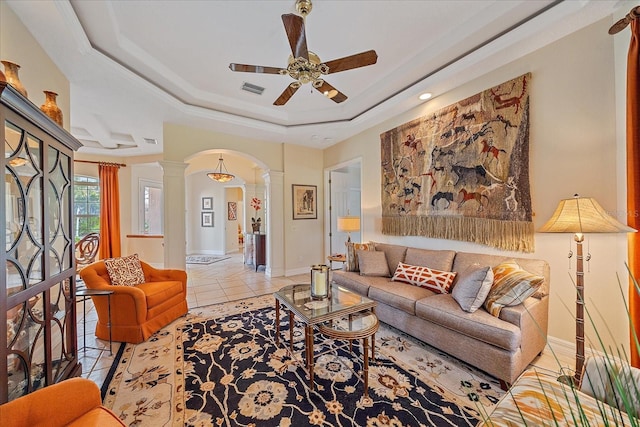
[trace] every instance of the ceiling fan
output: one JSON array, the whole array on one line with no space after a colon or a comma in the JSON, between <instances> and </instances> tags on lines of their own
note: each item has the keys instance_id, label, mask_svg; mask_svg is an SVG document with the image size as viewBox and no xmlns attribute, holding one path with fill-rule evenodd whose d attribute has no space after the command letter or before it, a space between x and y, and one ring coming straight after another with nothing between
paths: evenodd
<instances>
[{"instance_id":1,"label":"ceiling fan","mask_svg":"<svg viewBox=\"0 0 640 427\"><path fill-rule=\"evenodd\" d=\"M307 49L305 29L305 17L311 12L312 6L311 0L296 0L296 9L300 15L292 14L282 14L282 19L292 52L289 57L288 64L286 68L231 63L228 67L233 71L271 74L288 75L294 79L276 100L273 105L281 106L287 103L292 96L303 84L311 83L314 88L335 102L340 103L346 100L347 96L335 88L322 78L326 75L375 64L378 56L374 50L367 51L322 63L318 55Z\"/></svg>"}]
</instances>

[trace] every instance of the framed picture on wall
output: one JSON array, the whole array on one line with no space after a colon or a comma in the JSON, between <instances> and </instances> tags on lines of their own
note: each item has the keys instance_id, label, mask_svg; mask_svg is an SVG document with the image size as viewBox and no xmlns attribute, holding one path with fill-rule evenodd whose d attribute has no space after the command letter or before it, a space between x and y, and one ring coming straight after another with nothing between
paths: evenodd
<instances>
[{"instance_id":1,"label":"framed picture on wall","mask_svg":"<svg viewBox=\"0 0 640 427\"><path fill-rule=\"evenodd\" d=\"M292 184L293 210L293 220L304 219L317 219L317 186L309 185L304 185Z\"/></svg>"},{"instance_id":2,"label":"framed picture on wall","mask_svg":"<svg viewBox=\"0 0 640 427\"><path fill-rule=\"evenodd\" d=\"M228 220L237 220L237 202L228 202Z\"/></svg>"},{"instance_id":3,"label":"framed picture on wall","mask_svg":"<svg viewBox=\"0 0 640 427\"><path fill-rule=\"evenodd\" d=\"M213 197L203 197L202 200L202 210L213 210Z\"/></svg>"},{"instance_id":4,"label":"framed picture on wall","mask_svg":"<svg viewBox=\"0 0 640 427\"><path fill-rule=\"evenodd\" d=\"M201 226L204 227L214 227L214 212L201 212Z\"/></svg>"}]
</instances>

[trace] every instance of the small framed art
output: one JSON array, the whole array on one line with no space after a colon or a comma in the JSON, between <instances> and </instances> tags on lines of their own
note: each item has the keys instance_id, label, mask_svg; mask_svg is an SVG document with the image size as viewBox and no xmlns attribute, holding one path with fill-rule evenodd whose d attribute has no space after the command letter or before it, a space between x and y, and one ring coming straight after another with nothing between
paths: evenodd
<instances>
[{"instance_id":1,"label":"small framed art","mask_svg":"<svg viewBox=\"0 0 640 427\"><path fill-rule=\"evenodd\" d=\"M228 202L228 220L237 220L237 202Z\"/></svg>"},{"instance_id":2,"label":"small framed art","mask_svg":"<svg viewBox=\"0 0 640 427\"><path fill-rule=\"evenodd\" d=\"M213 197L203 197L202 200L202 210L213 210Z\"/></svg>"},{"instance_id":3,"label":"small framed art","mask_svg":"<svg viewBox=\"0 0 640 427\"><path fill-rule=\"evenodd\" d=\"M201 212L201 226L204 227L214 227L214 212Z\"/></svg>"}]
</instances>

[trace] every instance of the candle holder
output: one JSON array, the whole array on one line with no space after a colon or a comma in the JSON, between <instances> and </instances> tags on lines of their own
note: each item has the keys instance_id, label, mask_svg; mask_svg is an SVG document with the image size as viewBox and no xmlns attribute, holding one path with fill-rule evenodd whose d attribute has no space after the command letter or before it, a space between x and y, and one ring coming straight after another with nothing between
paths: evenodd
<instances>
[{"instance_id":1,"label":"candle holder","mask_svg":"<svg viewBox=\"0 0 640 427\"><path fill-rule=\"evenodd\" d=\"M329 266L325 265L313 265L311 268L311 298L317 300L322 300L328 297L328 294L330 282L329 274L330 270Z\"/></svg>"}]
</instances>

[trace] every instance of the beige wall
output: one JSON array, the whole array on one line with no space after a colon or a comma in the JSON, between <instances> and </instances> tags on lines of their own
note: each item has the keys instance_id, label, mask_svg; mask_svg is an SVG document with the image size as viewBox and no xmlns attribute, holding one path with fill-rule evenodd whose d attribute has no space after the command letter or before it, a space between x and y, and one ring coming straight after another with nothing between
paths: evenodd
<instances>
[{"instance_id":1,"label":"beige wall","mask_svg":"<svg viewBox=\"0 0 640 427\"><path fill-rule=\"evenodd\" d=\"M63 127L69 131L70 103L70 87L67 79L48 56L15 14L5 2L0 2L0 60L6 60L16 63L21 66L19 73L20 80L27 89L29 101L40 107L45 101L44 90L58 93L57 102L63 113Z\"/></svg>"},{"instance_id":2,"label":"beige wall","mask_svg":"<svg viewBox=\"0 0 640 427\"><path fill-rule=\"evenodd\" d=\"M164 159L170 161L184 161L196 154L216 149L221 149L240 154L257 162L261 168L277 171L284 171L281 143L272 143L215 132L197 128L169 123L165 123L163 129L164 153Z\"/></svg>"},{"instance_id":3,"label":"beige wall","mask_svg":"<svg viewBox=\"0 0 640 427\"><path fill-rule=\"evenodd\" d=\"M363 174L362 204L363 216L363 240L383 241L427 248L448 248L465 251L499 253L495 249L470 243L415 237L405 238L381 235L380 134L401 124L434 111L524 73L531 72L530 178L535 227L539 228L551 215L560 199L570 197L575 193L596 198L609 212L616 213L626 201L618 199L618 172L616 145L616 131L615 72L612 37L606 34L612 20L604 20L532 53L482 77L435 98L419 107L393 118L325 151L325 168L362 156ZM612 338L605 332L605 342L626 343L628 327L615 274L625 275L624 235L590 235L588 245L592 258L585 276L587 308L591 309L600 331L605 331L603 318L613 334ZM575 335L575 288L572 281L575 270L575 258L570 265L567 256L572 240L570 235L537 233L535 237L536 251L528 256L545 259L550 263L552 271L550 329L551 336L573 343ZM588 337L594 338L587 324ZM624 222L625 216L618 216Z\"/></svg>"},{"instance_id":4,"label":"beige wall","mask_svg":"<svg viewBox=\"0 0 640 427\"><path fill-rule=\"evenodd\" d=\"M322 151L316 149L288 144L284 148L285 169L284 182L285 197L284 202L285 256L286 268L289 274L309 272L311 264L325 264L323 241L324 207L323 164ZM316 219L293 220L293 201L292 184L311 185L317 186L317 207L318 215Z\"/></svg>"}]
</instances>

